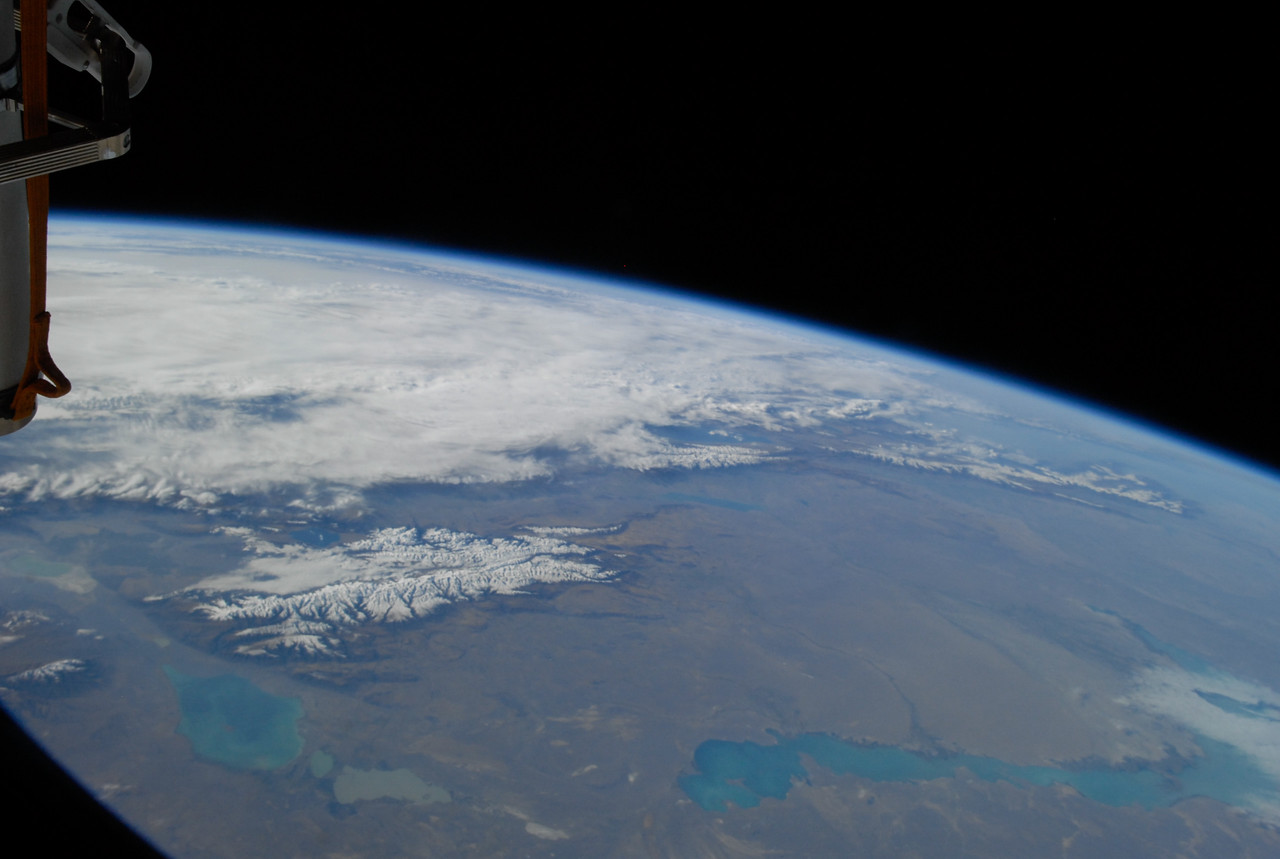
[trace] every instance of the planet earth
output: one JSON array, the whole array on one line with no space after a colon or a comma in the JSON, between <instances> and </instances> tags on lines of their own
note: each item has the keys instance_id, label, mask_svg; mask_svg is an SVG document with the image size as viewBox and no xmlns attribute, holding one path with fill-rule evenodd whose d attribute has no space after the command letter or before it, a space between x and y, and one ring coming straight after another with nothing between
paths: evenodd
<instances>
[{"instance_id":1,"label":"planet earth","mask_svg":"<svg viewBox=\"0 0 1280 859\"><path fill-rule=\"evenodd\" d=\"M1280 482L1264 470L1112 414L844 333L718 302L512 261L323 235L188 223L61 216L53 219L49 255L52 353L76 385L67 398L42 402L32 425L0 441L0 701L88 790L165 854L187 857L304 856L1280 856Z\"/></svg>"}]
</instances>

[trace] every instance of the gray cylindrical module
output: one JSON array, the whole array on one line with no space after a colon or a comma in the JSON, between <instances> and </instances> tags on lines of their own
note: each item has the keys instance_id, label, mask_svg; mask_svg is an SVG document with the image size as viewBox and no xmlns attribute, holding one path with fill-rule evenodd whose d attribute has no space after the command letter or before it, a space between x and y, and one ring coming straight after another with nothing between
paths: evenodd
<instances>
[{"instance_id":1,"label":"gray cylindrical module","mask_svg":"<svg viewBox=\"0 0 1280 859\"><path fill-rule=\"evenodd\" d=\"M0 435L18 430L30 420L12 421L10 407L14 390L20 381L25 368L29 341L30 305L29 225L25 181L14 181L0 184ZM3 74L6 70L14 70L17 60L16 42L12 25L12 0L0 0L0 81L12 76ZM11 96L0 83L0 144L20 141L23 135L21 115L14 102L1 100Z\"/></svg>"}]
</instances>

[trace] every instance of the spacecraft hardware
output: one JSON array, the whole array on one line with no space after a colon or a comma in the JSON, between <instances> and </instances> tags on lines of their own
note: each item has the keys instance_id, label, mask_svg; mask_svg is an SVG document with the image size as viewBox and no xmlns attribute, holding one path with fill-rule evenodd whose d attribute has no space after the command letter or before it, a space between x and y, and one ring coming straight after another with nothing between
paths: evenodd
<instances>
[{"instance_id":1,"label":"spacecraft hardware","mask_svg":"<svg viewBox=\"0 0 1280 859\"><path fill-rule=\"evenodd\" d=\"M93 0L0 0L0 436L23 428L35 414L37 396L59 397L70 391L70 383L53 362L48 349L50 314L45 310L48 174L124 155L130 148L129 99L143 89L151 70L151 55ZM71 69L85 72L96 81L101 93L101 118L85 120L49 107L48 55Z\"/></svg>"}]
</instances>

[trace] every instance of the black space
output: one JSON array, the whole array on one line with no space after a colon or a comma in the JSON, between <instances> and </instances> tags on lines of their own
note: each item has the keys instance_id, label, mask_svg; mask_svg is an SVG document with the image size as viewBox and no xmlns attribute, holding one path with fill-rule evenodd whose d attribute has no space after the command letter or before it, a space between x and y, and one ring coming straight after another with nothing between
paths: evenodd
<instances>
[{"instance_id":1,"label":"black space","mask_svg":"<svg viewBox=\"0 0 1280 859\"><path fill-rule=\"evenodd\" d=\"M237 221L387 237L581 267L747 302L945 355L1105 404L1280 469L1280 440L1270 423L1280 391L1273 352L1276 204L1273 68L1262 58L1210 56L1201 46L1136 51L1155 37L1119 39L1112 46L1076 41L1053 50L1026 32L1015 45L935 34L932 42L824 20L740 22L693 33L684 20L636 22L620 9L590 20L445 20L429 7L346 6L342 13L284 4L208 4L109 0L105 5L155 56L153 79L134 105L134 149L126 158L54 176L53 207ZM57 291L49 295L56 347ZM89 84L59 75L54 87Z\"/></svg>"}]
</instances>

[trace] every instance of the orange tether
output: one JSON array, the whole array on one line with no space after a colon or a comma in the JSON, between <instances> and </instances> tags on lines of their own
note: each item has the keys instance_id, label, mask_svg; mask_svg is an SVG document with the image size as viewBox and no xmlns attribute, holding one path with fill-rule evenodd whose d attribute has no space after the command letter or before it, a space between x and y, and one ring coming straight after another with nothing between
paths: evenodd
<instances>
[{"instance_id":1,"label":"orange tether","mask_svg":"<svg viewBox=\"0 0 1280 859\"><path fill-rule=\"evenodd\" d=\"M34 414L36 394L51 398L61 397L71 390L70 383L53 362L48 349L50 315L46 310L47 240L49 205L49 179L47 174L26 179L29 228L30 304L31 319L28 352L24 373L12 402L13 420L21 420ZM29 139L45 136L48 130L47 19L47 0L21 0L22 39L21 50L24 138Z\"/></svg>"}]
</instances>

